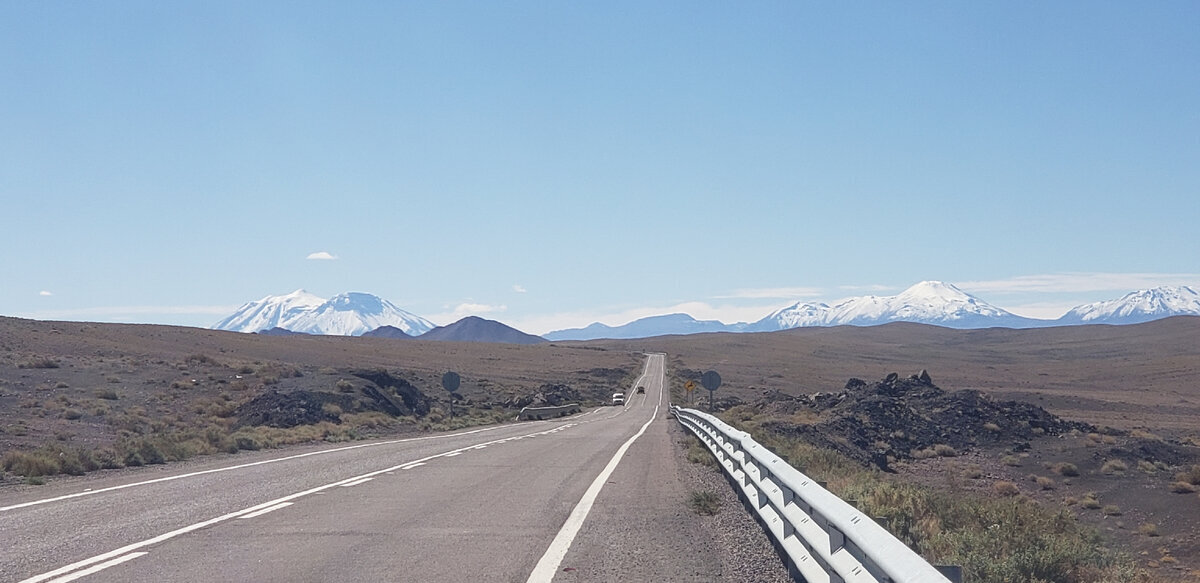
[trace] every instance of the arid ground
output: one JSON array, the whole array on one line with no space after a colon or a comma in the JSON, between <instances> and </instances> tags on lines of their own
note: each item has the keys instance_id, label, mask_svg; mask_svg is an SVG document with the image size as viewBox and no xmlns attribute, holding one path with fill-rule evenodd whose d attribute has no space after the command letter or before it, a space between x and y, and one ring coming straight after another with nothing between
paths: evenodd
<instances>
[{"instance_id":1,"label":"arid ground","mask_svg":"<svg viewBox=\"0 0 1200 583\"><path fill-rule=\"evenodd\" d=\"M381 427L380 431L418 431L441 427L452 398L439 384L445 370L460 372L463 382L454 406L462 410L508 415L524 404L569 397L597 405L636 376L645 351L666 352L676 401L684 400L683 382L711 368L725 380L714 395L722 408L762 406L768 393L807 398L817 394L842 395L852 377L874 384L894 372L903 378L926 370L940 391L978 390L990 402L1020 401L1044 408L1049 414L1095 428L1034 435L1018 444L968 440L950 456L893 456L890 468L903 478L997 497L999 481L1015 484L1020 494L1043 503L1048 511L1065 508L1101 530L1111 544L1131 550L1143 565L1182 580L1200 568L1200 495L1176 484L1200 457L1200 317L1180 317L1134 326L1088 326L1025 330L953 330L909 323L866 328L812 328L761 334L718 334L526 346L311 336L263 336L164 326L48 322L0 318L0 453L41 447L96 448L160 431L236 431L249 402L284 404L286 395L321 395L315 407L334 424L350 415L381 414L368 396L372 381L361 373L383 370L420 392L432 412L402 416L402 424ZM25 487L25 480L8 471L0 484ZM792 417L817 421L824 411ZM707 403L708 393L700 388L695 396Z\"/></svg>"}]
</instances>

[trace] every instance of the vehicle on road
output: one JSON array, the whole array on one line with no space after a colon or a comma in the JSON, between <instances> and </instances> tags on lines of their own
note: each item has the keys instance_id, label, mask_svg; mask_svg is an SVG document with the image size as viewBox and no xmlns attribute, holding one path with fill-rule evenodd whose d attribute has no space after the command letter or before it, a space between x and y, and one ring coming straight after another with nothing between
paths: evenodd
<instances>
[{"instance_id":1,"label":"vehicle on road","mask_svg":"<svg viewBox=\"0 0 1200 583\"><path fill-rule=\"evenodd\" d=\"M645 390L644 386L639 385L636 389L636 394L644 394Z\"/></svg>"},{"instance_id":2,"label":"vehicle on road","mask_svg":"<svg viewBox=\"0 0 1200 583\"><path fill-rule=\"evenodd\" d=\"M613 394L612 399L612 404L615 406L620 405L624 405L625 400L625 396L623 392L618 392Z\"/></svg>"}]
</instances>

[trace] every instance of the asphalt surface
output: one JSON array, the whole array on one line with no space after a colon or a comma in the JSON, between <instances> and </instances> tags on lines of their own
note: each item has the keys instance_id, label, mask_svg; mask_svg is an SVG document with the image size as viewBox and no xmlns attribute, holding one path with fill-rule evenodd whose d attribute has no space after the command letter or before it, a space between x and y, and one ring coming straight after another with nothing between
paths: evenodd
<instances>
[{"instance_id":1,"label":"asphalt surface","mask_svg":"<svg viewBox=\"0 0 1200 583\"><path fill-rule=\"evenodd\" d=\"M605 407L561 420L522 423L430 436L231 457L181 468L164 467L114 476L98 475L0 495L0 580L5 581L436 581L712 581L721 567L697 551L712 543L687 509L678 456L672 448L663 384L663 357L651 354L639 383L647 388L644 396L632 393L624 407Z\"/></svg>"}]
</instances>

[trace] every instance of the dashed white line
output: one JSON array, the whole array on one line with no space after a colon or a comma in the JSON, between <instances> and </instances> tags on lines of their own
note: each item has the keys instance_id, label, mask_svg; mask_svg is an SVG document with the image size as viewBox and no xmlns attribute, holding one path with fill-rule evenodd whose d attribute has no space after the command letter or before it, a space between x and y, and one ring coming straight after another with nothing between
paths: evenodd
<instances>
[{"instance_id":1,"label":"dashed white line","mask_svg":"<svg viewBox=\"0 0 1200 583\"><path fill-rule=\"evenodd\" d=\"M134 552L91 567L50 581L47 583L66 583L77 579L100 571L148 554L147 552Z\"/></svg>"},{"instance_id":2,"label":"dashed white line","mask_svg":"<svg viewBox=\"0 0 1200 583\"><path fill-rule=\"evenodd\" d=\"M293 500L346 484L373 477L400 469L415 467L437 458L458 455L476 446L472 445L442 453L432 455L391 467L316 487L190 525L86 559L23 580L19 583L38 583L47 582L53 579L54 583L72 580L63 578L54 579L64 575L75 578L85 576L81 573L98 567L102 568L114 559L145 547L160 543L178 536L235 518L256 516L285 507ZM528 435L545 435L578 425L574 423ZM499 439L484 443L488 445L502 443L507 439ZM133 557L141 556L144 552Z\"/></svg>"},{"instance_id":3,"label":"dashed white line","mask_svg":"<svg viewBox=\"0 0 1200 583\"><path fill-rule=\"evenodd\" d=\"M311 452L225 467L182 474L94 490L89 488L77 493L0 507L0 512L75 498L83 496L170 481L202 475L239 469L283 461L361 448L379 446L413 441L417 441L466 435L498 429L506 426L495 426L466 431L458 433L391 440L380 442L361 444Z\"/></svg>"},{"instance_id":4,"label":"dashed white line","mask_svg":"<svg viewBox=\"0 0 1200 583\"><path fill-rule=\"evenodd\" d=\"M246 519L253 518L284 508L293 504L293 502L284 502L240 516L241 519ZM347 484L343 484L344 487Z\"/></svg>"}]
</instances>

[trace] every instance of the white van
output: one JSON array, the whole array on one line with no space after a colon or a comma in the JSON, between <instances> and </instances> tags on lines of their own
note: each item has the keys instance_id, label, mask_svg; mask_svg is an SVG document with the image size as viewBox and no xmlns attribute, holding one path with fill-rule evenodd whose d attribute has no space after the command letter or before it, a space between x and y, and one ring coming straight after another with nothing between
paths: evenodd
<instances>
[{"instance_id":1,"label":"white van","mask_svg":"<svg viewBox=\"0 0 1200 583\"><path fill-rule=\"evenodd\" d=\"M619 392L613 394L612 399L613 406L624 405L625 399L624 393Z\"/></svg>"}]
</instances>

